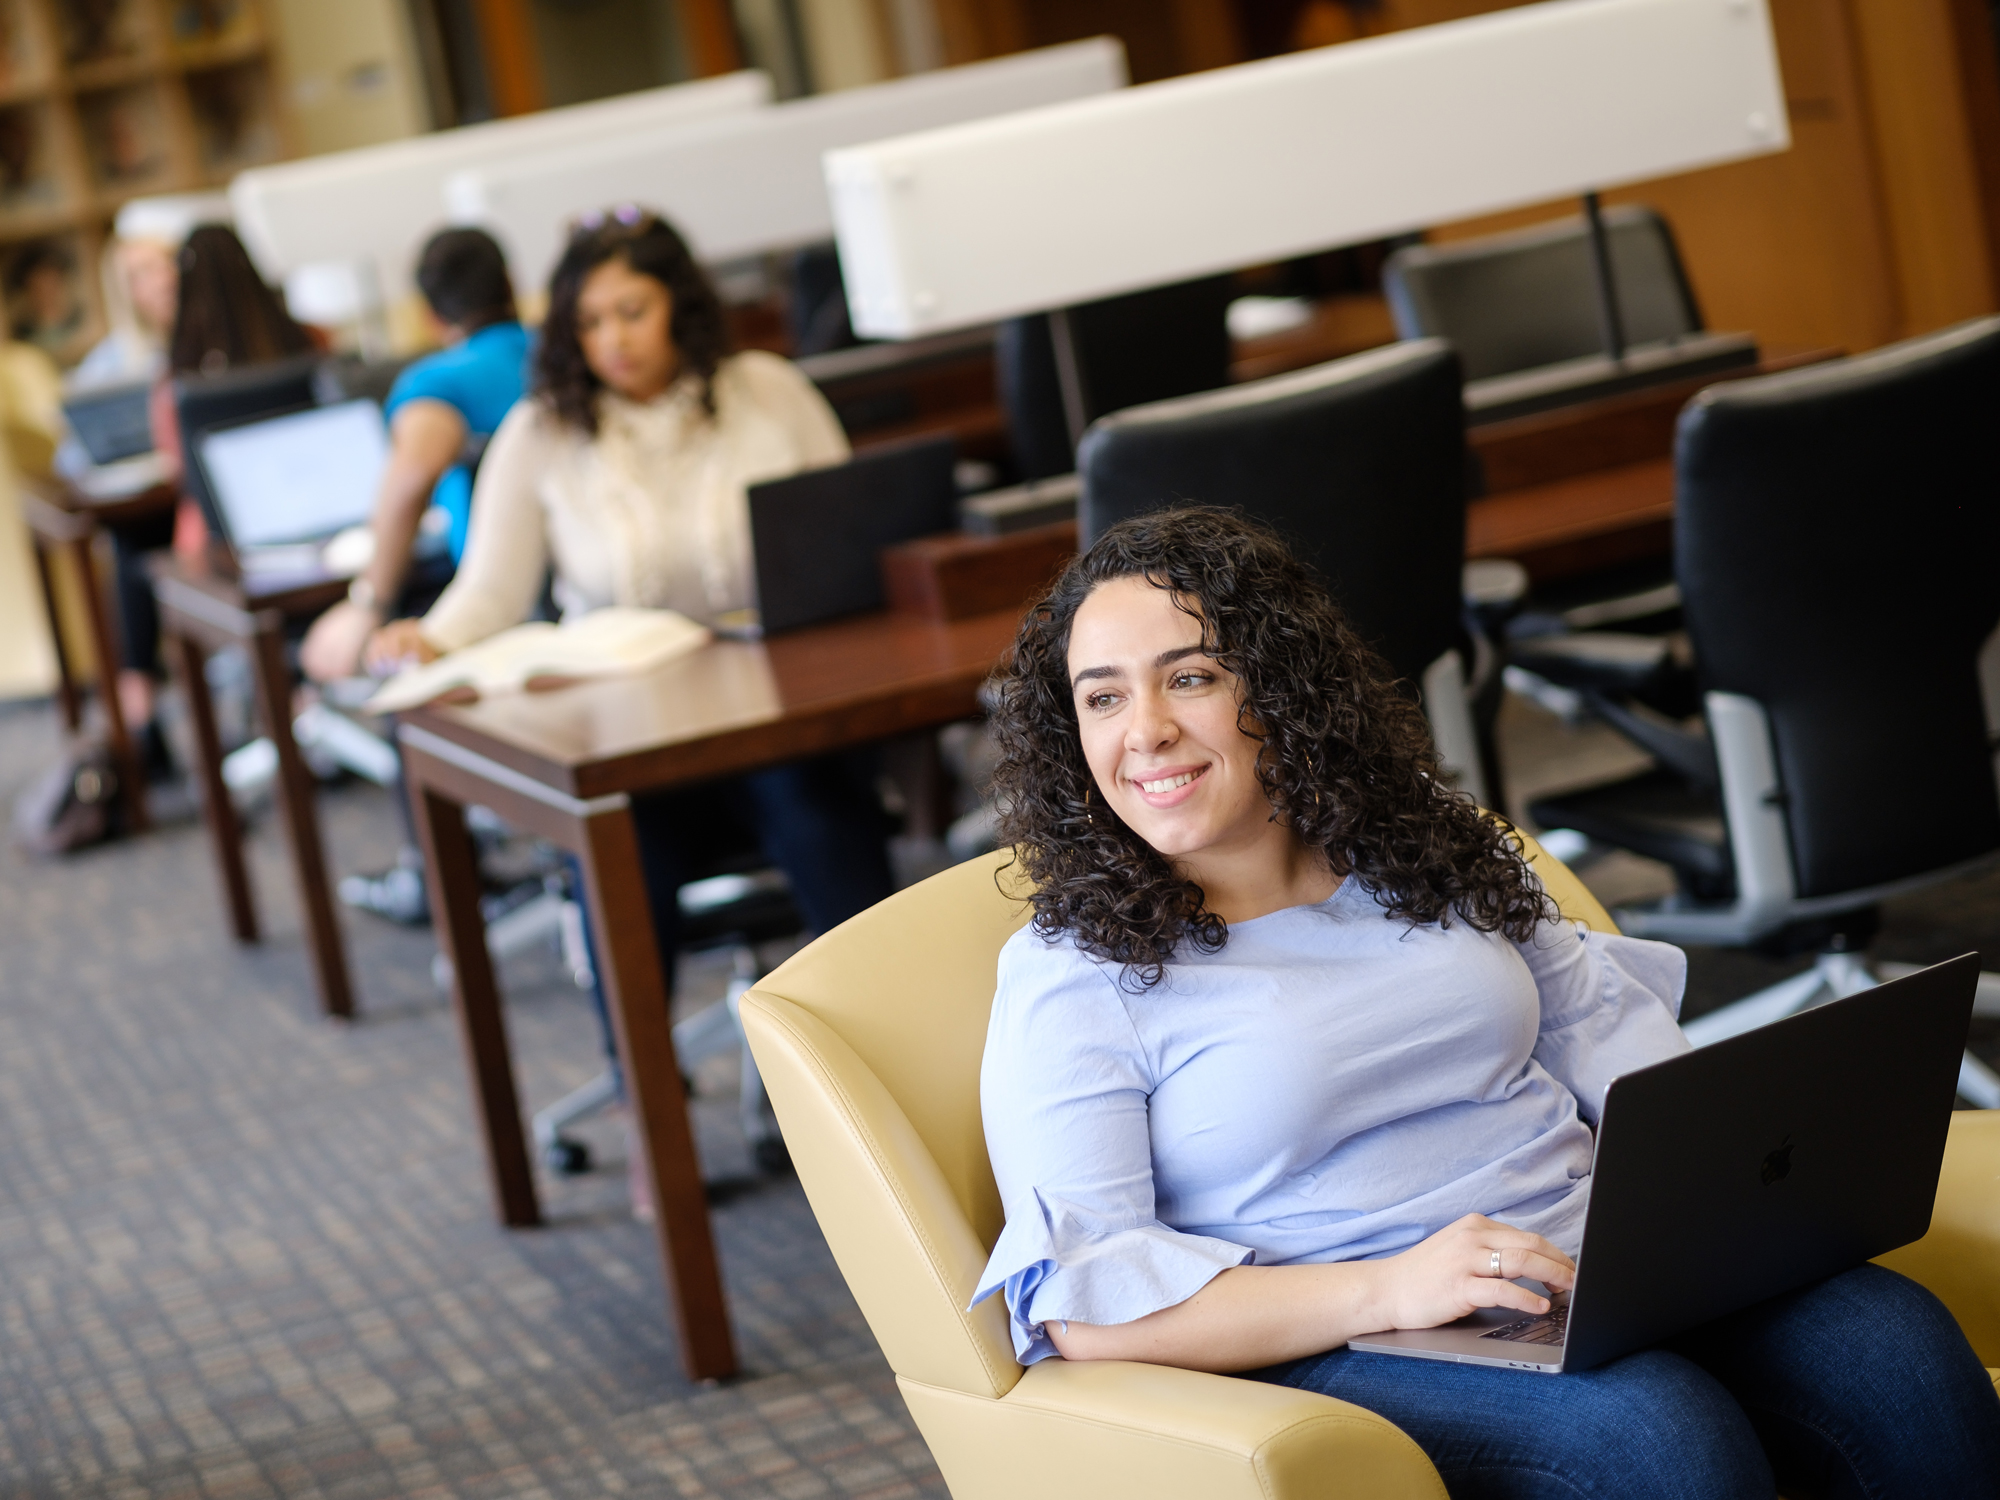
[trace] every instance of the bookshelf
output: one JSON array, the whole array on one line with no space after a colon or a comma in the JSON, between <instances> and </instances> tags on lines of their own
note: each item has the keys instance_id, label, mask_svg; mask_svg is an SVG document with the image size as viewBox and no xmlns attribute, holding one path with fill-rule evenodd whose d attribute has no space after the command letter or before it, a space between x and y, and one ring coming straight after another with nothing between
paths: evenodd
<instances>
[{"instance_id":1,"label":"bookshelf","mask_svg":"<svg viewBox=\"0 0 2000 1500\"><path fill-rule=\"evenodd\" d=\"M281 97L269 0L0 0L0 286L10 333L40 345L65 365L80 357L105 328L98 260L118 207L136 196L220 187L244 167L290 155L291 133Z\"/></svg>"}]
</instances>

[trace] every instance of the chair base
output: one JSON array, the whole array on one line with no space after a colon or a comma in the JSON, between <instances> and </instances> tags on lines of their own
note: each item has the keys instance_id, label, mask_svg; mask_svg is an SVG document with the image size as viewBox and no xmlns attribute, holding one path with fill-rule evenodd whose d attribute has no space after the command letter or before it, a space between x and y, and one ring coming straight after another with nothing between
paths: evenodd
<instances>
[{"instance_id":1,"label":"chair base","mask_svg":"<svg viewBox=\"0 0 2000 1500\"><path fill-rule=\"evenodd\" d=\"M741 1053L742 1075L738 1098L739 1120L754 1159L761 1170L775 1173L789 1167L789 1157L754 1059L745 1041L738 1010L741 997L762 977L753 948L741 944L734 951L734 971L723 999L678 1022L672 1029L676 1058L684 1076L710 1058L734 1051ZM622 1100L622 1084L614 1066L533 1115L532 1131L536 1149L549 1169L563 1175L578 1175L591 1169L588 1145L564 1133L568 1128Z\"/></svg>"},{"instance_id":2,"label":"chair base","mask_svg":"<svg viewBox=\"0 0 2000 1500\"><path fill-rule=\"evenodd\" d=\"M1872 963L1863 955L1845 950L1819 954L1813 968L1686 1023L1682 1032L1697 1048L1740 1035L1835 999L1841 999L1917 971L1922 966L1904 963ZM1960 1096L1981 1109L2000 1109L2000 1075L1967 1051L1962 1058L1958 1087ZM1974 1008L1975 1014L2000 1015L2000 973L1981 973Z\"/></svg>"}]
</instances>

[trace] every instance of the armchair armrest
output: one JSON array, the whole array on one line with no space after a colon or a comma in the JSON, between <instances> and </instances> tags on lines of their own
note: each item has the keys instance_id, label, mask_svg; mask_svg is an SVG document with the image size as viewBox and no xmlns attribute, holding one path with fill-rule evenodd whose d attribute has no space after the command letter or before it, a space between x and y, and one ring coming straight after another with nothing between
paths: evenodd
<instances>
[{"instance_id":1,"label":"armchair armrest","mask_svg":"<svg viewBox=\"0 0 2000 1500\"><path fill-rule=\"evenodd\" d=\"M2000 1367L2000 1111L1966 1110L1952 1116L1930 1231L1923 1239L1878 1258L1878 1263L1922 1283L1948 1306L1984 1365Z\"/></svg>"},{"instance_id":2,"label":"armchair armrest","mask_svg":"<svg viewBox=\"0 0 2000 1500\"><path fill-rule=\"evenodd\" d=\"M1444 1500L1443 1482L1412 1439L1377 1414L1321 1395L1263 1383L1151 1365L1111 1361L1076 1363L1051 1358L1036 1365L999 1401L898 1379L906 1401L957 1500L1020 1495L1028 1487L1043 1496L1099 1497L1108 1494L1144 1494L1151 1500Z\"/></svg>"}]
</instances>

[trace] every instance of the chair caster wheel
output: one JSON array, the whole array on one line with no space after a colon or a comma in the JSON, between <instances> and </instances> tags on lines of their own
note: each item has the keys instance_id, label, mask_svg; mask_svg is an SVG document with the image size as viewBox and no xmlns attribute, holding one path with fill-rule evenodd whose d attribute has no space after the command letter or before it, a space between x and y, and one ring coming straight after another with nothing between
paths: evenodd
<instances>
[{"instance_id":1,"label":"chair caster wheel","mask_svg":"<svg viewBox=\"0 0 2000 1500\"><path fill-rule=\"evenodd\" d=\"M559 1175L568 1176L580 1175L590 1171L592 1163L589 1147L583 1142L559 1137L544 1149L544 1160L549 1170Z\"/></svg>"},{"instance_id":2,"label":"chair caster wheel","mask_svg":"<svg viewBox=\"0 0 2000 1500\"><path fill-rule=\"evenodd\" d=\"M762 1172L774 1176L788 1174L792 1169L792 1161L789 1152L782 1139L773 1137L757 1141L753 1148L753 1155L757 1165Z\"/></svg>"}]
</instances>

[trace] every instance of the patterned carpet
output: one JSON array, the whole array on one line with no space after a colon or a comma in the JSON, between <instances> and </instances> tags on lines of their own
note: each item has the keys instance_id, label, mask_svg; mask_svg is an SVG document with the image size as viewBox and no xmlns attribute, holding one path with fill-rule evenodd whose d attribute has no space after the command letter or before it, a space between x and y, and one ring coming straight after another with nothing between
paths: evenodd
<instances>
[{"instance_id":1,"label":"patterned carpet","mask_svg":"<svg viewBox=\"0 0 2000 1500\"><path fill-rule=\"evenodd\" d=\"M348 924L364 1019L345 1029L315 1019L288 866L268 815L253 834L254 871L269 936L260 950L226 941L204 835L192 824L48 865L0 853L0 1492L9 1496L238 1497L768 1497L944 1495L944 1489L793 1180L747 1185L714 1211L745 1376L720 1389L696 1389L683 1378L666 1320L651 1232L626 1214L622 1132L614 1121L585 1130L604 1167L585 1178L543 1181L548 1228L507 1234L492 1223L451 1014L429 980L430 938L359 919ZM514 1041L530 1108L584 1081L600 1064L588 1003L548 962L528 954L505 971ZM362 786L329 792L321 804L336 869L387 864L396 834L383 794ZM54 714L41 707L0 711L0 804L55 754ZM699 1108L706 1171L740 1177L748 1163L727 1099Z\"/></svg>"},{"instance_id":2,"label":"patterned carpet","mask_svg":"<svg viewBox=\"0 0 2000 1500\"><path fill-rule=\"evenodd\" d=\"M346 1029L315 1020L289 872L268 814L251 840L268 941L245 951L226 941L203 832L190 824L48 865L0 853L0 1492L9 1496L237 1500L259 1497L771 1497L943 1495L943 1486L792 1180L747 1183L714 1211L745 1375L723 1388L695 1389L682 1376L665 1319L651 1234L626 1214L621 1129L611 1121L586 1131L604 1169L580 1179L543 1181L548 1228L507 1234L491 1221L451 1015L429 980L430 938L359 919L347 924L364 1018ZM584 998L545 959L529 954L506 970L510 1022L530 1108L553 1099L597 1070L595 1031ZM2000 968L2000 876L1948 888L1892 909L1881 952L1927 960L1978 946ZM396 832L383 794L354 786L321 799L335 869L386 865ZM0 709L0 806L56 753L54 714L36 705ZM1701 1010L1797 967L1745 955L1696 954L1689 1010ZM704 1073L697 1121L711 1177L742 1177L748 1164L721 1078ZM1580 768L1592 753L1577 732L1515 716L1512 763ZM718 973L684 973L688 1001L720 990ZM1591 879L1645 883L1646 871L1607 861ZM1993 1058L1996 1027L1982 1022L1980 1048Z\"/></svg>"}]
</instances>

